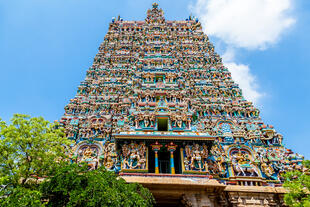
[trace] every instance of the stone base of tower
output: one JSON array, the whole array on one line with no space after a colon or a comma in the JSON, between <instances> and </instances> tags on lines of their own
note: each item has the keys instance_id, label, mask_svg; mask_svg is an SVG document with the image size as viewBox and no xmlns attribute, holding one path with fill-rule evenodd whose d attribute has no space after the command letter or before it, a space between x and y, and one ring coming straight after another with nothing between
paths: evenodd
<instances>
[{"instance_id":1,"label":"stone base of tower","mask_svg":"<svg viewBox=\"0 0 310 207\"><path fill-rule=\"evenodd\" d=\"M132 183L136 182L141 184L150 190L154 196L156 201L156 206L165 206L212 207L231 206L235 207L252 206L263 206L267 207L272 206L285 206L283 202L283 196L285 191L282 187L246 186L220 184L217 180L213 179L200 178L194 177L163 175L153 175L147 174L147 176L123 174L122 176L127 182Z\"/></svg>"},{"instance_id":2,"label":"stone base of tower","mask_svg":"<svg viewBox=\"0 0 310 207\"><path fill-rule=\"evenodd\" d=\"M228 186L230 185L226 186L224 190L229 206L237 207L252 206L285 206L284 204L283 197L285 192L286 192L284 188L280 187L258 186Z\"/></svg>"}]
</instances>

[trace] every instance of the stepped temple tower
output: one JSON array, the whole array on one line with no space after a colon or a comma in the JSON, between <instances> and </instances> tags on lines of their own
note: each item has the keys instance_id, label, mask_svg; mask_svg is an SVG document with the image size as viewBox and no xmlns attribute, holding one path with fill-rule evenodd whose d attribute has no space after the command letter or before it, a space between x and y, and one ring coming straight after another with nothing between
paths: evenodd
<instances>
[{"instance_id":1,"label":"stepped temple tower","mask_svg":"<svg viewBox=\"0 0 310 207\"><path fill-rule=\"evenodd\" d=\"M65 127L68 138L75 141L72 154L72 160L78 162L87 162L91 170L101 166L118 173L128 182L138 182L151 190L159 206L282 206L284 190L281 186L284 172L302 168L303 157L282 146L283 137L270 125L263 123L259 115L259 110L242 96L242 91L232 79L229 70L223 65L221 57L215 52L214 47L202 30L200 22L192 17L182 21L167 21L163 12L155 2L148 11L145 21L126 21L119 17L113 19L91 67L87 71L85 80L81 82L76 95L65 108L65 113L59 122Z\"/></svg>"}]
</instances>

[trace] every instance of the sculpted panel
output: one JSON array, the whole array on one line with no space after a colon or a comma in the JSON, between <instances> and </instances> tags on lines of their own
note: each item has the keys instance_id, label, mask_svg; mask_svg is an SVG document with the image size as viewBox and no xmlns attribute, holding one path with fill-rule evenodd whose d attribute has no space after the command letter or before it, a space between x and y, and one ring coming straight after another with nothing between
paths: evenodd
<instances>
[{"instance_id":1,"label":"sculpted panel","mask_svg":"<svg viewBox=\"0 0 310 207\"><path fill-rule=\"evenodd\" d=\"M147 171L147 154L148 150L144 143L140 143L138 144L134 142L133 142L129 144L124 144L122 147L122 170L125 171Z\"/></svg>"}]
</instances>

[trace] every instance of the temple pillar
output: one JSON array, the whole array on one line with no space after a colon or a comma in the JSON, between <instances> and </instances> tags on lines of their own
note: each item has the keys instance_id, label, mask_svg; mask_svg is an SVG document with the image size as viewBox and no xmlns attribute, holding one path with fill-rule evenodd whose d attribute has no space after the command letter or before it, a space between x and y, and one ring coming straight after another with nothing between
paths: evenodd
<instances>
[{"instance_id":1,"label":"temple pillar","mask_svg":"<svg viewBox=\"0 0 310 207\"><path fill-rule=\"evenodd\" d=\"M171 143L166 145L167 148L170 153L170 164L171 174L175 174L174 159L174 154L173 154L177 147L177 145L175 145L172 141Z\"/></svg>"},{"instance_id":2,"label":"temple pillar","mask_svg":"<svg viewBox=\"0 0 310 207\"><path fill-rule=\"evenodd\" d=\"M159 170L158 157L158 152L162 146L163 145L159 144L157 141L153 144L151 144L152 150L154 151L155 155L155 161L154 159L155 165L155 174L159 174Z\"/></svg>"},{"instance_id":3,"label":"temple pillar","mask_svg":"<svg viewBox=\"0 0 310 207\"><path fill-rule=\"evenodd\" d=\"M155 152L155 174L159 174L159 170L158 159L158 150L153 151Z\"/></svg>"},{"instance_id":4,"label":"temple pillar","mask_svg":"<svg viewBox=\"0 0 310 207\"><path fill-rule=\"evenodd\" d=\"M175 174L174 162L174 158L173 153L174 151L171 150L170 153L170 162L171 174Z\"/></svg>"}]
</instances>

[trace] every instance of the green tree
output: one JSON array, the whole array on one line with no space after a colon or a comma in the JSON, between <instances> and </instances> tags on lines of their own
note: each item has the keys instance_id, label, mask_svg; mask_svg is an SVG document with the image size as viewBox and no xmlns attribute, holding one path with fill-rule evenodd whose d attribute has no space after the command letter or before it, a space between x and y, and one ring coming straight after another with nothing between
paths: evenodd
<instances>
[{"instance_id":1,"label":"green tree","mask_svg":"<svg viewBox=\"0 0 310 207\"><path fill-rule=\"evenodd\" d=\"M114 173L106 171L102 168L88 172L86 164L77 165L69 163L68 155L70 151L69 147L71 143L65 136L62 129L40 117L36 118L31 118L27 115L14 114L10 124L0 120L0 207L4 206L9 207L32 207L51 206L56 207L73 206L77 207L88 206L151 206L154 200L150 192L138 184L128 184Z\"/></svg>"},{"instance_id":2,"label":"green tree","mask_svg":"<svg viewBox=\"0 0 310 207\"><path fill-rule=\"evenodd\" d=\"M57 128L55 124L49 122L40 117L31 118L27 115L15 114L11 120L10 125L0 119L0 187L0 206L41 206L40 197L41 194L38 188L37 178L40 177L47 176L58 168L60 163L66 158L68 146L70 145L70 141L65 136L62 129Z\"/></svg>"},{"instance_id":3,"label":"green tree","mask_svg":"<svg viewBox=\"0 0 310 207\"><path fill-rule=\"evenodd\" d=\"M287 172L284 177L286 178L285 182L283 186L288 190L288 193L284 195L284 200L287 205L294 207L310 207L310 177L308 169L310 169L310 161L308 160L307 160L303 162L304 168L303 172L299 171L295 171Z\"/></svg>"},{"instance_id":4,"label":"green tree","mask_svg":"<svg viewBox=\"0 0 310 207\"><path fill-rule=\"evenodd\" d=\"M103 167L95 170L89 171L87 165L69 164L59 168L57 172L53 176L42 183L41 188L44 197L47 201L47 206L55 207L59 206L78 207L90 207L113 206L152 206L154 200L152 195L148 189L144 188L139 184L134 183L129 185L125 180L118 176L113 172L106 171Z\"/></svg>"}]
</instances>

